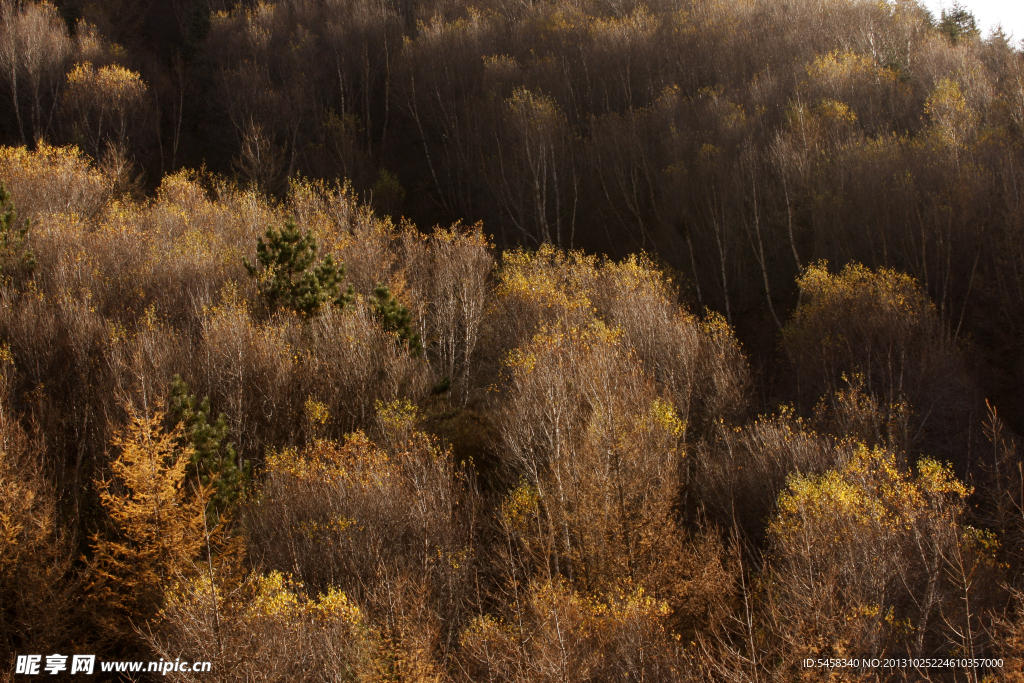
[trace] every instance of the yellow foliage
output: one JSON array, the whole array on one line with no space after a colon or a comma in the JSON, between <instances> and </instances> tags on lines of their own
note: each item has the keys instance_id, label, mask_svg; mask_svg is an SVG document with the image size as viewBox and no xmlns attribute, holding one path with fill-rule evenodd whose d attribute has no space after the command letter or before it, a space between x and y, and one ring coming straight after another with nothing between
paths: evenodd
<instances>
[{"instance_id":1,"label":"yellow foliage","mask_svg":"<svg viewBox=\"0 0 1024 683\"><path fill-rule=\"evenodd\" d=\"M582 252L564 252L549 244L543 244L535 253L519 249L504 253L496 290L497 297L520 299L548 309L558 307L570 310L587 309L591 304L585 292L596 275L596 257L586 255Z\"/></svg>"},{"instance_id":2,"label":"yellow foliage","mask_svg":"<svg viewBox=\"0 0 1024 683\"><path fill-rule=\"evenodd\" d=\"M261 680L273 681L320 680L357 681L372 680L381 647L379 636L369 624L362 609L343 592L332 587L324 594L311 598L302 583L278 571L265 574L253 572L225 590L225 586L212 583L208 574L199 574L177 582L167 592L159 633L149 639L151 645L167 659L173 660L183 649L213 663L213 669L229 681Z\"/></svg>"},{"instance_id":3,"label":"yellow foliage","mask_svg":"<svg viewBox=\"0 0 1024 683\"><path fill-rule=\"evenodd\" d=\"M677 296L672 279L666 276L647 253L631 254L619 262L609 261L602 265L601 270L603 277L613 283L619 296L627 299L639 296L673 300Z\"/></svg>"},{"instance_id":4,"label":"yellow foliage","mask_svg":"<svg viewBox=\"0 0 1024 683\"><path fill-rule=\"evenodd\" d=\"M798 346L809 341L812 336L825 347L846 346L852 341L840 332L847 323L884 324L885 320L898 319L902 327L911 327L933 314L934 307L912 276L891 269L881 268L875 271L857 263L848 263L838 275L828 272L827 262L822 261L807 268L797 281L803 300L783 334L787 344ZM833 328L830 334L820 335L821 328Z\"/></svg>"},{"instance_id":5,"label":"yellow foliage","mask_svg":"<svg viewBox=\"0 0 1024 683\"><path fill-rule=\"evenodd\" d=\"M378 419L384 428L395 433L409 433L416 423L418 409L409 399L403 398L384 403L380 401L376 401L376 407Z\"/></svg>"},{"instance_id":6,"label":"yellow foliage","mask_svg":"<svg viewBox=\"0 0 1024 683\"><path fill-rule=\"evenodd\" d=\"M364 617L361 609L347 597L345 593L331 586L326 594L321 594L311 606L314 612L321 618L339 618L352 625L359 625L363 623Z\"/></svg>"},{"instance_id":7,"label":"yellow foliage","mask_svg":"<svg viewBox=\"0 0 1024 683\"><path fill-rule=\"evenodd\" d=\"M70 573L72 556L70 537L58 524L57 495L47 480L38 458L39 450L18 423L18 416L11 408L11 393L14 368L10 346L0 344L0 605L4 606L0 614L0 657L11 661L16 651L32 648L44 649L58 646L67 633L73 615L70 610L73 592L79 588Z\"/></svg>"},{"instance_id":8,"label":"yellow foliage","mask_svg":"<svg viewBox=\"0 0 1024 683\"><path fill-rule=\"evenodd\" d=\"M660 398L656 398L651 405L649 419L662 430L677 437L681 437L685 434L686 422L680 419L674 406L670 403Z\"/></svg>"},{"instance_id":9,"label":"yellow foliage","mask_svg":"<svg viewBox=\"0 0 1024 683\"><path fill-rule=\"evenodd\" d=\"M249 606L252 615L257 618L262 617L277 617L285 619L294 619L300 608L297 591L302 589L301 584L296 585L287 577L275 570L268 575L256 576L254 580L255 595Z\"/></svg>"},{"instance_id":10,"label":"yellow foliage","mask_svg":"<svg viewBox=\"0 0 1024 683\"><path fill-rule=\"evenodd\" d=\"M801 529L808 519L833 518L833 523L848 524L848 534L857 535L856 527L875 524L893 530L908 528L931 509L937 511L947 506L960 506L972 491L956 478L950 467L929 459L922 459L918 464L916 477L908 470L899 466L895 454L881 447L870 449L860 444L848 463L840 470L829 472L819 477L796 475L789 481L789 489L779 497L779 517L771 527L771 532L781 539Z\"/></svg>"},{"instance_id":11,"label":"yellow foliage","mask_svg":"<svg viewBox=\"0 0 1024 683\"><path fill-rule=\"evenodd\" d=\"M115 64L96 68L88 61L76 65L68 75L62 105L74 123L76 132L88 146L90 153L99 156L104 145L112 143L122 149L139 124L147 103L148 90L139 73Z\"/></svg>"},{"instance_id":12,"label":"yellow foliage","mask_svg":"<svg viewBox=\"0 0 1024 683\"><path fill-rule=\"evenodd\" d=\"M20 213L36 221L46 216L60 217L63 222L78 229L99 209L105 197L107 183L102 174L91 166L91 160L75 146L55 147L40 141L33 152L24 147L0 147L0 180L13 195ZM35 229L45 231L48 227L48 221L44 221Z\"/></svg>"},{"instance_id":13,"label":"yellow foliage","mask_svg":"<svg viewBox=\"0 0 1024 683\"><path fill-rule=\"evenodd\" d=\"M207 487L190 492L185 485L186 472L192 453L191 448L180 446L180 427L166 433L160 425L165 414L159 408L150 416L134 415L129 424L112 442L119 454L111 464L112 479L95 481L102 505L109 516L109 531L96 533L92 539L94 556L90 564L89 591L92 599L107 617L104 621L116 631L131 633L123 618L139 625L155 615L165 589L176 576L192 570L207 538L205 512L210 493Z\"/></svg>"},{"instance_id":14,"label":"yellow foliage","mask_svg":"<svg viewBox=\"0 0 1024 683\"><path fill-rule=\"evenodd\" d=\"M327 483L339 481L367 484L372 480L379 482L387 480L396 472L387 453L371 442L362 431L347 435L342 445L332 441L320 441L300 452L293 449L269 452L265 465L265 476L269 478L279 475L286 475L300 481L320 482Z\"/></svg>"},{"instance_id":15,"label":"yellow foliage","mask_svg":"<svg viewBox=\"0 0 1024 683\"><path fill-rule=\"evenodd\" d=\"M827 54L818 56L807 68L807 73L815 84L826 85L835 91L850 90L871 81L892 81L896 75L889 70L878 66L870 56L849 51L835 50Z\"/></svg>"},{"instance_id":16,"label":"yellow foliage","mask_svg":"<svg viewBox=\"0 0 1024 683\"><path fill-rule=\"evenodd\" d=\"M855 114L848 105L842 102L831 99L826 99L819 102L815 108L815 114L824 120L834 125L851 125L855 123L857 119Z\"/></svg>"},{"instance_id":17,"label":"yellow foliage","mask_svg":"<svg viewBox=\"0 0 1024 683\"><path fill-rule=\"evenodd\" d=\"M971 489L958 480L948 466L923 458L914 471L901 465L896 454L886 448L857 445L845 466L818 476L792 475L787 490L779 496L777 517L769 526L772 549L764 587L779 630L798 658L814 652L826 654L905 647L911 635L919 638L917 647L922 647L937 611L948 624L977 628L978 611L961 613L951 608L954 602L970 608L995 570L995 538L964 525L964 512Z\"/></svg>"},{"instance_id":18,"label":"yellow foliage","mask_svg":"<svg viewBox=\"0 0 1024 683\"><path fill-rule=\"evenodd\" d=\"M878 68L870 57L850 51L841 52L837 49L827 54L818 56L807 68L809 75L830 80L837 79L847 79L854 75L873 74L877 73Z\"/></svg>"},{"instance_id":19,"label":"yellow foliage","mask_svg":"<svg viewBox=\"0 0 1024 683\"><path fill-rule=\"evenodd\" d=\"M140 97L145 91L146 86L142 81L140 74L116 64L102 67L97 71L91 63L86 62L77 64L67 76L68 90L67 97L72 98L79 96L79 90L95 88L99 90L103 96L116 100L136 97Z\"/></svg>"},{"instance_id":20,"label":"yellow foliage","mask_svg":"<svg viewBox=\"0 0 1024 683\"><path fill-rule=\"evenodd\" d=\"M617 680L623 656L634 662L633 674L642 681L648 672L660 671L659 658L667 651L671 637L663 624L670 613L668 605L647 595L642 586L629 586L606 593L584 593L574 590L564 581L536 580L523 588L523 604L515 604L507 618L484 615L476 617L460 635L460 649L464 665L475 675L474 680L524 681L541 679L570 681Z\"/></svg>"},{"instance_id":21,"label":"yellow foliage","mask_svg":"<svg viewBox=\"0 0 1024 683\"><path fill-rule=\"evenodd\" d=\"M800 529L804 519L825 516L840 517L855 526L872 522L893 523L893 512L862 486L862 478L878 469L880 475L891 479L895 470L893 456L883 451L869 451L862 446L844 471L832 471L818 478L796 475L790 480L788 490L781 494L779 500L780 516L771 528L772 532L781 538Z\"/></svg>"},{"instance_id":22,"label":"yellow foliage","mask_svg":"<svg viewBox=\"0 0 1024 683\"><path fill-rule=\"evenodd\" d=\"M952 148L962 147L973 133L977 125L977 113L972 109L957 82L947 78L939 80L925 104L924 111L931 121L938 139L945 145Z\"/></svg>"},{"instance_id":23,"label":"yellow foliage","mask_svg":"<svg viewBox=\"0 0 1024 683\"><path fill-rule=\"evenodd\" d=\"M330 419L330 413L327 405L314 399L311 395L307 399L304 405L305 416L308 421L316 425L326 425Z\"/></svg>"},{"instance_id":24,"label":"yellow foliage","mask_svg":"<svg viewBox=\"0 0 1024 683\"><path fill-rule=\"evenodd\" d=\"M556 347L558 335L582 335L597 343L599 335L605 335L603 342L633 353L630 362L638 364L665 391L686 424L703 430L709 416L700 413L731 414L742 404L747 370L737 341L724 319L711 314L702 324L677 303L677 285L645 254L632 255L618 262L543 245L534 252L519 250L505 252L494 289L495 295L490 313L495 326L504 331L505 368L527 373L537 361L540 349Z\"/></svg>"},{"instance_id":25,"label":"yellow foliage","mask_svg":"<svg viewBox=\"0 0 1024 683\"><path fill-rule=\"evenodd\" d=\"M511 531L523 537L532 532L530 525L535 523L534 519L539 515L539 499L537 489L529 484L524 482L517 487L502 501L499 514L500 521Z\"/></svg>"}]
</instances>

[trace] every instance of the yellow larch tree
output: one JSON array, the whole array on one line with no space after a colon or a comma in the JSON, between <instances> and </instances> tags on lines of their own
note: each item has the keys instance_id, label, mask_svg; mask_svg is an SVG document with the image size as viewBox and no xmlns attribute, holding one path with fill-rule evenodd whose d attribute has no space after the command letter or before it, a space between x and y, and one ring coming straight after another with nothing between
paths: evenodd
<instances>
[{"instance_id":1,"label":"yellow larch tree","mask_svg":"<svg viewBox=\"0 0 1024 683\"><path fill-rule=\"evenodd\" d=\"M155 615L161 604L164 591L170 581L191 570L209 535L204 516L210 493L209 487L188 491L185 486L186 472L193 449L181 446L180 426L166 433L162 427L163 412L159 407L151 415L133 415L128 425L111 443L120 452L110 465L112 478L95 481L100 499L108 515L108 531L94 534L89 586L91 598L101 606L99 620L116 632L131 637L131 626L137 627Z\"/></svg>"}]
</instances>

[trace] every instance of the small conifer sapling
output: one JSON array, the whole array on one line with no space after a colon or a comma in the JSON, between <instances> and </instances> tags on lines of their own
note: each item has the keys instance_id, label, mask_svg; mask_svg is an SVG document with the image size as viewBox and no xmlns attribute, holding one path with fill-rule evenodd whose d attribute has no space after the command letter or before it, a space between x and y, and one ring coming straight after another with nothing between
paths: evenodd
<instances>
[{"instance_id":1,"label":"small conifer sapling","mask_svg":"<svg viewBox=\"0 0 1024 683\"><path fill-rule=\"evenodd\" d=\"M251 276L257 278L259 291L272 312L283 308L294 311L305 318L313 317L318 313L322 305L330 301L343 308L352 300L353 295L351 286L341 293L340 286L345 274L344 264L335 264L332 255L328 254L316 266L317 246L315 237L309 233L303 234L289 217L280 231L269 226L264 237L257 241L257 265L252 264L245 258L245 266Z\"/></svg>"},{"instance_id":2,"label":"small conifer sapling","mask_svg":"<svg viewBox=\"0 0 1024 683\"><path fill-rule=\"evenodd\" d=\"M175 375L171 385L170 407L173 418L180 423L182 430L180 440L182 447L190 447L192 454L187 473L188 477L197 477L200 486L213 488L207 513L219 518L232 511L237 503L250 472L249 462L238 462L237 454L232 443L226 443L228 432L225 415L221 413L213 423L209 421L210 411L209 398L205 397L199 402L179 375Z\"/></svg>"},{"instance_id":3,"label":"small conifer sapling","mask_svg":"<svg viewBox=\"0 0 1024 683\"><path fill-rule=\"evenodd\" d=\"M36 264L34 254L27 244L30 225L29 219L20 220L6 188L0 182L0 276L5 280L22 281L31 277Z\"/></svg>"},{"instance_id":4,"label":"small conifer sapling","mask_svg":"<svg viewBox=\"0 0 1024 683\"><path fill-rule=\"evenodd\" d=\"M412 320L411 315L407 308L398 301L384 285L378 285L374 291L374 300L370 303L381 320L382 326L386 331L396 333L400 341L407 342L410 354L416 357L421 356L423 349L419 334L415 332L411 324Z\"/></svg>"}]
</instances>

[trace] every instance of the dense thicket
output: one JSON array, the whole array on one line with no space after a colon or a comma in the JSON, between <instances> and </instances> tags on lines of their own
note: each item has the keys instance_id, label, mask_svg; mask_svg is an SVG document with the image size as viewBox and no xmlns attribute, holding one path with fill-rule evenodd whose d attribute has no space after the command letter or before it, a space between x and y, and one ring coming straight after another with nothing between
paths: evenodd
<instances>
[{"instance_id":1,"label":"dense thicket","mask_svg":"<svg viewBox=\"0 0 1024 683\"><path fill-rule=\"evenodd\" d=\"M746 680L795 675L807 655L963 655L1016 658L1024 533L1020 454L994 408L978 410L974 369L919 284L905 274L853 265L836 274L814 264L799 279L800 303L779 338L797 386L793 404L761 416L747 359L722 314L695 316L679 303L679 286L642 254L615 261L551 246L498 252L477 226L421 232L376 216L343 186L294 181L283 203L210 176L184 172L166 177L152 200L123 195L117 169L96 170L77 149L0 148L4 182L17 202L7 210L20 238L6 248L33 260L31 272L5 273L1 294L0 475L3 657L39 648L84 649L112 656L208 658L224 680L581 680ZM326 272L313 249L332 255L330 295L313 308L282 305L278 294Z\"/></svg>"},{"instance_id":2,"label":"dense thicket","mask_svg":"<svg viewBox=\"0 0 1024 683\"><path fill-rule=\"evenodd\" d=\"M981 39L969 14L956 7L937 19L913 2L659 0L652 2L387 2L292 0L275 4L193 0L39 3L4 0L0 137L13 144L72 142L116 172L123 187L154 188L165 173L203 166L282 197L291 178L349 179L356 193L385 214L408 216L421 226L483 220L499 246L551 244L621 257L642 247L687 277L690 301L722 312L749 344L759 372L773 345L755 343L782 325L798 294L793 282L807 264L826 259L836 267L851 261L907 272L921 284L956 340L970 339L984 362L990 394L1007 399L1006 416L1016 425L1020 368L1008 359L1021 353L1020 208L1024 64L1019 49L1000 33Z\"/></svg>"},{"instance_id":3,"label":"dense thicket","mask_svg":"<svg viewBox=\"0 0 1024 683\"><path fill-rule=\"evenodd\" d=\"M1020 679L1024 622L1024 476L1014 428L1021 425L1024 264L1019 188L1024 180L1024 57L999 34L982 40L959 9L935 20L915 4L847 1L455 3L308 0L234 5L193 0L41 3L0 0L0 288L0 661L26 652L96 652L110 658L209 659L221 680L568 681ZM802 669L804 657L1003 657L1005 667Z\"/></svg>"}]
</instances>

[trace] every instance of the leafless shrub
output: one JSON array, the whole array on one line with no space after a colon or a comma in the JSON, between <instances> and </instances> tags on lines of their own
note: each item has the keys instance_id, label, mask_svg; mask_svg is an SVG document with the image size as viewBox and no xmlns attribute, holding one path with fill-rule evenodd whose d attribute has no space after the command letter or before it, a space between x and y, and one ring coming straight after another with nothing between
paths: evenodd
<instances>
[{"instance_id":1,"label":"leafless shrub","mask_svg":"<svg viewBox=\"0 0 1024 683\"><path fill-rule=\"evenodd\" d=\"M460 638L463 680L485 680L506 682L545 681L673 681L682 679L674 654L676 645L664 626L667 605L647 595L639 588L599 598L579 594L565 584L537 581L523 586L520 601L504 620L482 615L472 622Z\"/></svg>"},{"instance_id":2,"label":"leafless shrub","mask_svg":"<svg viewBox=\"0 0 1024 683\"><path fill-rule=\"evenodd\" d=\"M0 293L5 301L0 311L0 330L20 371L16 391L24 401L24 408L47 441L46 456L59 490L69 496L74 515L79 514L79 506L96 457L103 453L112 426L108 420L119 412L110 395L92 388L107 385L106 368L101 364L112 330L100 315L79 298L66 293L62 296L50 298L37 291L17 293L5 288Z\"/></svg>"},{"instance_id":3,"label":"leafless shrub","mask_svg":"<svg viewBox=\"0 0 1024 683\"><path fill-rule=\"evenodd\" d=\"M44 230L46 226L42 219L48 215L64 214L66 220L81 224L95 216L106 200L108 187L104 177L89 166L89 159L72 147L56 147L40 144L34 153L24 148L0 147L0 178L11 193L21 215L41 223Z\"/></svg>"},{"instance_id":4,"label":"leafless shrub","mask_svg":"<svg viewBox=\"0 0 1024 683\"><path fill-rule=\"evenodd\" d=\"M277 452L268 459L264 481L246 519L252 558L262 566L290 571L315 590L337 585L361 606L392 644L412 656L418 651L427 661L451 652L464 615L475 551L472 536L475 496L448 452L435 439L414 430L415 413L410 403L397 402L380 407L379 446L360 433L351 434L343 443L317 440L302 449Z\"/></svg>"},{"instance_id":5,"label":"leafless shrub","mask_svg":"<svg viewBox=\"0 0 1024 683\"><path fill-rule=\"evenodd\" d=\"M889 270L871 271L861 266L848 266L838 275L830 275L823 264L809 268L800 281L803 300L784 333L784 345L796 374L803 402L841 395L843 377L862 376L863 391L876 397L879 404L890 408L907 403L912 410L908 448L923 448L938 456L955 458L965 467L959 448L964 446L978 400L963 359L926 296L911 277Z\"/></svg>"},{"instance_id":6,"label":"leafless shrub","mask_svg":"<svg viewBox=\"0 0 1024 683\"><path fill-rule=\"evenodd\" d=\"M298 369L298 379L308 400L316 400L324 404L330 415L330 433L339 435L361 428L367 428L375 413L377 404L390 401L399 396L416 396L423 390L424 372L423 362L410 355L405 347L397 342L395 335L382 329L373 312L360 297L349 312L330 308L312 321L305 334L308 339L308 357Z\"/></svg>"},{"instance_id":7,"label":"leafless shrub","mask_svg":"<svg viewBox=\"0 0 1024 683\"><path fill-rule=\"evenodd\" d=\"M5 0L0 7L0 68L11 102L22 144L42 142L52 135L55 111L68 62L72 55L73 45L56 7L48 2L28 3Z\"/></svg>"},{"instance_id":8,"label":"leafless shrub","mask_svg":"<svg viewBox=\"0 0 1024 683\"><path fill-rule=\"evenodd\" d=\"M672 506L677 491L683 426L671 404L659 398L654 385L644 374L635 357L614 332L599 324L587 329L556 327L538 334L532 343L516 351L509 359L509 392L499 423L503 453L511 475L524 481L508 501L510 524L536 572L550 578L563 576L586 590L608 589L620 581L636 581L653 589L663 555L673 541Z\"/></svg>"},{"instance_id":9,"label":"leafless shrub","mask_svg":"<svg viewBox=\"0 0 1024 683\"><path fill-rule=\"evenodd\" d=\"M221 681L248 681L255 677L268 681L362 681L376 673L376 635L363 612L342 593L332 588L317 597L309 597L301 584L278 572L239 577L237 568L228 567L220 573L208 569L214 565L198 565L192 577L182 576L167 587L165 603L158 626L147 633L149 643L158 655L171 662L187 658L189 662L206 660ZM175 681L200 681L211 673L201 672L167 672L168 679Z\"/></svg>"},{"instance_id":10,"label":"leafless shrub","mask_svg":"<svg viewBox=\"0 0 1024 683\"><path fill-rule=\"evenodd\" d=\"M233 162L235 169L259 189L271 193L281 192L285 177L285 151L270 138L259 124L253 123L244 130L239 155Z\"/></svg>"},{"instance_id":11,"label":"leafless shrub","mask_svg":"<svg viewBox=\"0 0 1024 683\"><path fill-rule=\"evenodd\" d=\"M484 321L489 281L494 262L490 246L479 225L471 230L436 230L430 237L427 247L427 255L422 266L429 286L426 338L435 345L437 368L434 375L451 378L455 395L460 395L464 406L473 390L472 371Z\"/></svg>"},{"instance_id":12,"label":"leafless shrub","mask_svg":"<svg viewBox=\"0 0 1024 683\"><path fill-rule=\"evenodd\" d=\"M996 643L997 651L1005 658L1004 663L1005 668L1002 672L1003 679L1009 683L1018 683L1024 679L1024 664L1017 654L1024 649L1024 624L1021 616L1024 612L1024 595L1014 589L1012 593L1013 601L1010 614L1005 614L996 620Z\"/></svg>"},{"instance_id":13,"label":"leafless shrub","mask_svg":"<svg viewBox=\"0 0 1024 683\"><path fill-rule=\"evenodd\" d=\"M261 322L254 321L245 301L239 299L236 291L229 287L224 290L221 303L210 308L203 320L202 337L197 346L196 388L206 395L227 417L232 434L237 435L239 453L248 458L259 458L267 446L283 441L288 442L300 423L302 399L293 383L297 359L288 342L300 321L286 314Z\"/></svg>"},{"instance_id":14,"label":"leafless shrub","mask_svg":"<svg viewBox=\"0 0 1024 683\"><path fill-rule=\"evenodd\" d=\"M762 418L751 424L736 428L721 427L716 439L703 444L695 450L685 489L686 505L691 512L702 509L724 529L736 529L757 540L774 512L777 499L790 476L819 474L844 464L849 455L849 448L837 445L827 437L814 433L786 410L780 415Z\"/></svg>"}]
</instances>

